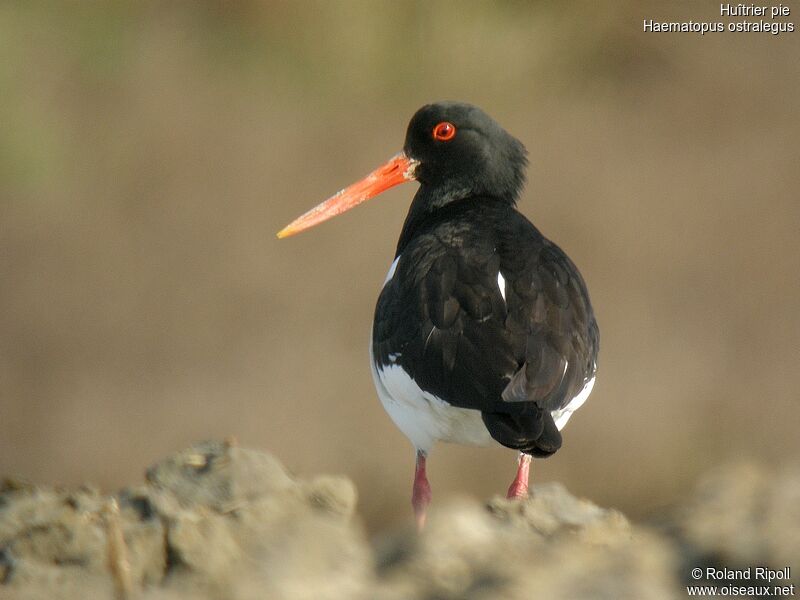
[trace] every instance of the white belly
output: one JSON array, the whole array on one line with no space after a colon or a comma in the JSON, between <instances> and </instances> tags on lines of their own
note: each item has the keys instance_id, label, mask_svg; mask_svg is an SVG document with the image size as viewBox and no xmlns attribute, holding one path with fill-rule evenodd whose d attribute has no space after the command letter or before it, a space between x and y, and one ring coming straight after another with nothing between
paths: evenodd
<instances>
[{"instance_id":1,"label":"white belly","mask_svg":"<svg viewBox=\"0 0 800 600\"><path fill-rule=\"evenodd\" d=\"M388 365L379 370L375 367L374 360L370 360L373 377L378 395L385 409L394 423L412 443L418 449L428 452L436 441L443 441L471 445L491 445L497 443L491 437L482 420L480 411L476 410L454 407L433 395L423 391L399 365Z\"/></svg>"}]
</instances>

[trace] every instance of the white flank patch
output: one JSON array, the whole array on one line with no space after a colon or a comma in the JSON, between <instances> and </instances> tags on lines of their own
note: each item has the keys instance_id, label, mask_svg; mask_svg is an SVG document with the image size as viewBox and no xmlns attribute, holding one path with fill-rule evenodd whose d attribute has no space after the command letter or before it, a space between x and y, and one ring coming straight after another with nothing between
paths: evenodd
<instances>
[{"instance_id":1,"label":"white flank patch","mask_svg":"<svg viewBox=\"0 0 800 600\"><path fill-rule=\"evenodd\" d=\"M505 280L502 275L501 272L498 272L497 280L499 289L502 297L503 297L504 301L506 300L506 294L505 290L506 290Z\"/></svg>"},{"instance_id":2,"label":"white flank patch","mask_svg":"<svg viewBox=\"0 0 800 600\"><path fill-rule=\"evenodd\" d=\"M401 256L398 256L392 263L387 274L383 284L384 287L393 277L394 275Z\"/></svg>"},{"instance_id":3,"label":"white flank patch","mask_svg":"<svg viewBox=\"0 0 800 600\"><path fill-rule=\"evenodd\" d=\"M559 431L566 425L573 412L582 406L589 396L593 388L595 379L594 377L587 382L579 394L574 397L564 408L550 412Z\"/></svg>"},{"instance_id":4,"label":"white flank patch","mask_svg":"<svg viewBox=\"0 0 800 600\"><path fill-rule=\"evenodd\" d=\"M491 445L497 443L491 437L482 420L480 411L455 407L420 388L402 367L395 365L384 366L380 369L375 365L370 344L370 361L373 377L378 395L385 409L394 423L417 449L428 452L436 441L442 441L473 445Z\"/></svg>"}]
</instances>

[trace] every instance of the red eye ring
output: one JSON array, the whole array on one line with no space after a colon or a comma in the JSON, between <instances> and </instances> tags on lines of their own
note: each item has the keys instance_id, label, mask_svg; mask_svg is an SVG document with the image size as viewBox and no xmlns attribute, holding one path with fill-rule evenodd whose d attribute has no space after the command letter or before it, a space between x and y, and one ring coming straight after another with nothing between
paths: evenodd
<instances>
[{"instance_id":1,"label":"red eye ring","mask_svg":"<svg viewBox=\"0 0 800 600\"><path fill-rule=\"evenodd\" d=\"M437 124L432 131L432 138L438 141L449 141L456 135L456 128L451 122L444 121Z\"/></svg>"}]
</instances>

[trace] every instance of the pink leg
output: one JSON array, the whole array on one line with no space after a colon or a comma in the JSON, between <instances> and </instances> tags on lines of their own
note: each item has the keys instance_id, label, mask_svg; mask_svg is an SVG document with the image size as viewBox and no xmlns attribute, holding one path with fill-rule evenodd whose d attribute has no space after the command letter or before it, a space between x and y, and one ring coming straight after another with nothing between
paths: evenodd
<instances>
[{"instance_id":1,"label":"pink leg","mask_svg":"<svg viewBox=\"0 0 800 600\"><path fill-rule=\"evenodd\" d=\"M418 530L423 530L426 519L427 508L431 500L431 489L426 476L426 453L418 449L416 459L416 465L412 496L412 505L414 509Z\"/></svg>"},{"instance_id":2,"label":"pink leg","mask_svg":"<svg viewBox=\"0 0 800 600\"><path fill-rule=\"evenodd\" d=\"M524 499L528 497L528 488L530 465L532 457L528 454L520 453L518 460L518 468L516 476L509 488L507 494L507 499Z\"/></svg>"}]
</instances>

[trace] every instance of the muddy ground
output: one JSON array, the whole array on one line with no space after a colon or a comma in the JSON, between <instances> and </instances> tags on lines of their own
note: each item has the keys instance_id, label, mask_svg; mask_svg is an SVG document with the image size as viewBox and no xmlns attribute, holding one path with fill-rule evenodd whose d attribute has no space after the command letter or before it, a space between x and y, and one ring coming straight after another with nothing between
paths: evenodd
<instances>
[{"instance_id":1,"label":"muddy ground","mask_svg":"<svg viewBox=\"0 0 800 600\"><path fill-rule=\"evenodd\" d=\"M323 475L310 480L295 480L274 456L226 442L205 442L164 459L147 470L145 481L108 496L93 488L57 489L6 480L0 492L0 598L251 599L440 599L621 598L656 599L685 597L693 568L791 568L789 578L770 583L791 586L800 567L800 464L777 469L742 463L709 472L681 504L666 510L650 523L632 523L621 513L572 496L562 485L551 483L535 487L533 497L526 502L464 500L435 504L426 529L420 536L410 526L368 540L358 511L357 489L347 478ZM763 584L752 577L748 584Z\"/></svg>"}]
</instances>

